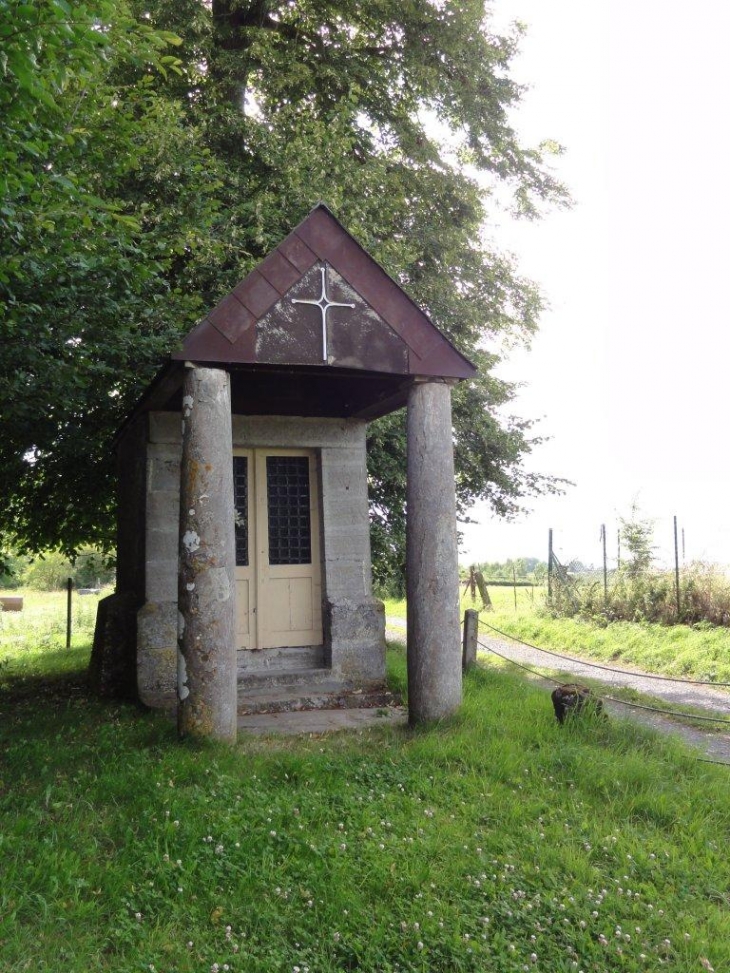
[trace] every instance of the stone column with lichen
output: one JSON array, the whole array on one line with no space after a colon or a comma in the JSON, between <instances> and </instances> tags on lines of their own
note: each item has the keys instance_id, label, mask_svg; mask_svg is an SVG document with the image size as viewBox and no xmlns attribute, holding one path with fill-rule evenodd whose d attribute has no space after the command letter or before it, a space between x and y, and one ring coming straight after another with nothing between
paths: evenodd
<instances>
[{"instance_id":1,"label":"stone column with lichen","mask_svg":"<svg viewBox=\"0 0 730 973\"><path fill-rule=\"evenodd\" d=\"M189 367L186 372L183 388L183 422L180 509L178 680L178 730L181 737L193 736L235 742L237 730L237 674L235 636L235 547L230 380L227 372L220 369Z\"/></svg>"},{"instance_id":2,"label":"stone column with lichen","mask_svg":"<svg viewBox=\"0 0 730 973\"><path fill-rule=\"evenodd\" d=\"M450 387L439 381L416 382L409 392L407 426L407 639L409 720L413 724L438 720L455 713L462 699L462 668L460 631L457 536Z\"/></svg>"}]
</instances>

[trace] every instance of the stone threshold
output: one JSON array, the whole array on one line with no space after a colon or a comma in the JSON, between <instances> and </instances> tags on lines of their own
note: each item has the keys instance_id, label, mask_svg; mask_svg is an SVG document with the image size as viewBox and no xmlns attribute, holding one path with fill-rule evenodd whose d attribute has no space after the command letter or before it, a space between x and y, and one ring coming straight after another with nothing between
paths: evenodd
<instances>
[{"instance_id":1,"label":"stone threshold","mask_svg":"<svg viewBox=\"0 0 730 973\"><path fill-rule=\"evenodd\" d=\"M406 708L399 706L373 708L346 708L307 710L252 714L240 716L238 722L238 728L241 733L253 735L283 735L287 736L302 735L319 735L343 731L363 731L385 726L407 726L408 714Z\"/></svg>"}]
</instances>

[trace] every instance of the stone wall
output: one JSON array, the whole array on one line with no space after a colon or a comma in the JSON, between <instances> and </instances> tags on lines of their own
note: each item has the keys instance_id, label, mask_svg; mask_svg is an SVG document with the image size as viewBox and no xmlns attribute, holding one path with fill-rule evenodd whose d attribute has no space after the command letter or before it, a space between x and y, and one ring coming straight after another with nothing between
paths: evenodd
<instances>
[{"instance_id":1,"label":"stone wall","mask_svg":"<svg viewBox=\"0 0 730 973\"><path fill-rule=\"evenodd\" d=\"M384 613L382 603L372 597L365 443L366 423L355 420L233 416L233 448L310 448L318 451L322 516L324 658L334 677L349 685L373 685L383 681L385 669ZM150 413L147 450L145 603L138 614L138 684L141 699L150 705L160 705L174 696L176 671L177 609L177 560L181 434L180 415L172 413Z\"/></svg>"},{"instance_id":2,"label":"stone wall","mask_svg":"<svg viewBox=\"0 0 730 973\"><path fill-rule=\"evenodd\" d=\"M117 591L99 602L89 673L90 684L93 691L104 697L134 698L136 694L136 674L137 612L145 599L145 516L147 416L140 416L128 425L119 442L117 461Z\"/></svg>"},{"instance_id":3,"label":"stone wall","mask_svg":"<svg viewBox=\"0 0 730 973\"><path fill-rule=\"evenodd\" d=\"M146 552L145 579L145 603L138 613L137 673L139 695L143 702L154 706L174 697L176 689L177 644L177 593L181 436L180 415L169 414L165 429L161 430L158 414L149 415L149 440L147 445L146 508L145 542Z\"/></svg>"}]
</instances>

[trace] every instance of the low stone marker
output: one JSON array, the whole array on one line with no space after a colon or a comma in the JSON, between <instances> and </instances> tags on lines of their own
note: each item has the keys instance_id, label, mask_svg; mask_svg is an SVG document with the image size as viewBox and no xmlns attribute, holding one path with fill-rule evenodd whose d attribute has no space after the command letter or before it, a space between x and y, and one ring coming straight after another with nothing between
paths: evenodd
<instances>
[{"instance_id":1,"label":"low stone marker","mask_svg":"<svg viewBox=\"0 0 730 973\"><path fill-rule=\"evenodd\" d=\"M0 599L0 610L11 612L19 612L23 610L23 596L2 596Z\"/></svg>"}]
</instances>

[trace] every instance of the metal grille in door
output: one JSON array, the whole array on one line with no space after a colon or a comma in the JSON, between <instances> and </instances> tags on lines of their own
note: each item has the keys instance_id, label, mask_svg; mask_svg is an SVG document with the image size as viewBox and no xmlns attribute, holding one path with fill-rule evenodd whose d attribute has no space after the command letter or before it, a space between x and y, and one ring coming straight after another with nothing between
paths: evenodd
<instances>
[{"instance_id":1,"label":"metal grille in door","mask_svg":"<svg viewBox=\"0 0 730 973\"><path fill-rule=\"evenodd\" d=\"M235 539L236 543L236 565L246 567L249 563L248 540L248 458L243 456L233 456L234 500L236 519Z\"/></svg>"},{"instance_id":2,"label":"metal grille in door","mask_svg":"<svg viewBox=\"0 0 730 973\"><path fill-rule=\"evenodd\" d=\"M311 539L309 461L308 457L268 456L266 460L267 472L269 563L275 565L311 564Z\"/></svg>"}]
</instances>

